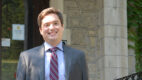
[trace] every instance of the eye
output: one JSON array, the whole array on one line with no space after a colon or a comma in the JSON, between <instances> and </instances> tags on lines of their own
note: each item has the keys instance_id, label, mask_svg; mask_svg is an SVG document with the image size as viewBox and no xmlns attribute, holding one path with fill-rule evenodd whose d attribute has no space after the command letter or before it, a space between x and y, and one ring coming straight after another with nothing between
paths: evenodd
<instances>
[{"instance_id":1,"label":"eye","mask_svg":"<svg viewBox=\"0 0 142 80\"><path fill-rule=\"evenodd\" d=\"M54 25L58 25L58 22L55 22Z\"/></svg>"},{"instance_id":2,"label":"eye","mask_svg":"<svg viewBox=\"0 0 142 80\"><path fill-rule=\"evenodd\" d=\"M49 27L49 24L45 24L44 27Z\"/></svg>"}]
</instances>

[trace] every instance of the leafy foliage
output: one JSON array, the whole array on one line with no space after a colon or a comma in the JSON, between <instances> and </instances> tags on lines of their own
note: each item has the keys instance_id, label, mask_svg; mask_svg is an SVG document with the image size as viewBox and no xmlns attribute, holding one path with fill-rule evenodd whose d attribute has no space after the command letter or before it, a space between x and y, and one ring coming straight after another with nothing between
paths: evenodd
<instances>
[{"instance_id":1,"label":"leafy foliage","mask_svg":"<svg viewBox=\"0 0 142 80\"><path fill-rule=\"evenodd\" d=\"M136 58L136 68L137 72L140 71L142 71L142 62L141 64L142 60L142 1L140 0L129 0L127 1L128 7L127 6L128 12L128 36L129 40L134 42L135 43L134 47L133 45L129 45L129 48L133 48L135 50Z\"/></svg>"},{"instance_id":2,"label":"leafy foliage","mask_svg":"<svg viewBox=\"0 0 142 80\"><path fill-rule=\"evenodd\" d=\"M12 40L12 24L24 24L24 4L23 0L3 0L2 5L2 37L5 38L10 38L11 40L11 46L9 47L2 47L2 58L5 59L18 59L19 55L19 54L23 49L23 41L16 41Z\"/></svg>"}]
</instances>

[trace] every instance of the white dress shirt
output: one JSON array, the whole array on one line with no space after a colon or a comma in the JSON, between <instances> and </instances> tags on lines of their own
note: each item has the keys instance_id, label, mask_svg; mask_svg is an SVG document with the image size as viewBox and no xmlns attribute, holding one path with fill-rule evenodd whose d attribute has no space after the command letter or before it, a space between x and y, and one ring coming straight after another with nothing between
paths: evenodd
<instances>
[{"instance_id":1,"label":"white dress shirt","mask_svg":"<svg viewBox=\"0 0 142 80\"><path fill-rule=\"evenodd\" d=\"M62 42L62 40L56 47L60 48L56 51L56 53L58 57L58 66L59 76L59 80L65 80L65 64L63 51ZM49 78L50 72L50 60L51 56L50 58L51 52L50 53L49 48L53 48L51 45L46 42L44 43L45 49L45 80L50 80L50 76Z\"/></svg>"}]
</instances>

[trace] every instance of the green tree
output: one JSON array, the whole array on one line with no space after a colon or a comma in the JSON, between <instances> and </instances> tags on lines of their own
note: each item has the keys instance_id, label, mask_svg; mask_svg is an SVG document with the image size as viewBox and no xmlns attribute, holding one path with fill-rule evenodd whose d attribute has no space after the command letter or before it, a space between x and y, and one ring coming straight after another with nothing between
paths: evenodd
<instances>
[{"instance_id":1,"label":"green tree","mask_svg":"<svg viewBox=\"0 0 142 80\"><path fill-rule=\"evenodd\" d=\"M129 48L133 48L135 50L136 60L136 71L139 72L137 71L142 71L142 62L141 64L142 60L142 1L140 0L129 0L127 1L128 7L127 6L128 12L128 36L129 40L134 42L135 44L134 46L130 45L129 44Z\"/></svg>"},{"instance_id":2,"label":"green tree","mask_svg":"<svg viewBox=\"0 0 142 80\"><path fill-rule=\"evenodd\" d=\"M12 40L12 24L24 24L24 4L23 0L3 0L2 3L2 37L5 38L10 38L11 40L11 46L9 48L5 47L2 48L2 55L3 59L18 59L19 55L19 54L23 49L23 41L18 41Z\"/></svg>"}]
</instances>

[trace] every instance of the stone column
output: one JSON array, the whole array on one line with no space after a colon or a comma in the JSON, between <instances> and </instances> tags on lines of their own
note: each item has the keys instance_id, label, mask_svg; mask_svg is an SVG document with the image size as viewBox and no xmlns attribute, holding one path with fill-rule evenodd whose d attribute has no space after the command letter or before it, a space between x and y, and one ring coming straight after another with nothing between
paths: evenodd
<instances>
[{"instance_id":1,"label":"stone column","mask_svg":"<svg viewBox=\"0 0 142 80\"><path fill-rule=\"evenodd\" d=\"M104 24L101 29L104 33L103 35L99 35L100 37L100 39L104 48L102 48L104 52L103 51L104 56L100 59L103 63L104 61L104 71L103 69L104 75L104 80L113 80L113 79L122 77L128 75L128 55L127 32L127 0L104 0ZM100 34L102 33L101 31Z\"/></svg>"}]
</instances>

